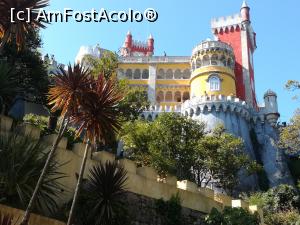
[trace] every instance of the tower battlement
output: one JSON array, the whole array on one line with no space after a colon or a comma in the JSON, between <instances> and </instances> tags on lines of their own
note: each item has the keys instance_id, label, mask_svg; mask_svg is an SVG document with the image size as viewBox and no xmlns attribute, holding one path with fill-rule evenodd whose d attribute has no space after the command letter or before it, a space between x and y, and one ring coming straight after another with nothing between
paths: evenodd
<instances>
[{"instance_id":1,"label":"tower battlement","mask_svg":"<svg viewBox=\"0 0 300 225\"><path fill-rule=\"evenodd\" d=\"M131 32L129 31L126 36L125 41L122 48L121 49L121 56L125 57L132 56L153 56L154 52L154 39L152 35L149 36L148 40L144 42L133 40L133 38Z\"/></svg>"},{"instance_id":2,"label":"tower battlement","mask_svg":"<svg viewBox=\"0 0 300 225\"><path fill-rule=\"evenodd\" d=\"M236 113L245 118L248 120L250 120L252 113L251 114L251 109L248 104L244 101L243 101L238 98L231 96L218 95L220 96L209 95L211 96L203 96L192 98L192 99L185 102L182 106L181 111L184 115L192 117L194 116L198 116L202 113L208 112L208 113L213 111L218 112L222 111L225 112L227 111L232 113Z\"/></svg>"},{"instance_id":3,"label":"tower battlement","mask_svg":"<svg viewBox=\"0 0 300 225\"><path fill-rule=\"evenodd\" d=\"M237 14L233 15L225 17L213 18L211 21L211 28L213 29L213 33L215 33L216 30L220 31L222 29L226 30L224 29L228 28L229 30L233 28L236 29L241 24L243 19L242 18L240 14Z\"/></svg>"}]
</instances>

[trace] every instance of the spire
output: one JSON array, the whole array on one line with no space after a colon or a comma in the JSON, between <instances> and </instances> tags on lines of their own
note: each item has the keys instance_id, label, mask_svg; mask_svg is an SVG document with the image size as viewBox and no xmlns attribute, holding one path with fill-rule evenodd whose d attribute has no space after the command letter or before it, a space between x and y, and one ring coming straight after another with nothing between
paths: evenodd
<instances>
[{"instance_id":1,"label":"spire","mask_svg":"<svg viewBox=\"0 0 300 225\"><path fill-rule=\"evenodd\" d=\"M150 34L148 39L153 39L153 38L152 34Z\"/></svg>"},{"instance_id":2,"label":"spire","mask_svg":"<svg viewBox=\"0 0 300 225\"><path fill-rule=\"evenodd\" d=\"M245 8L249 8L248 4L247 4L246 0L244 0L242 5L241 9Z\"/></svg>"},{"instance_id":3,"label":"spire","mask_svg":"<svg viewBox=\"0 0 300 225\"><path fill-rule=\"evenodd\" d=\"M245 0L244 0L241 8L241 12L242 20L243 22L247 21L250 22L250 8L247 4Z\"/></svg>"},{"instance_id":4,"label":"spire","mask_svg":"<svg viewBox=\"0 0 300 225\"><path fill-rule=\"evenodd\" d=\"M128 37L128 35L132 35L130 30L128 30L127 35Z\"/></svg>"}]
</instances>

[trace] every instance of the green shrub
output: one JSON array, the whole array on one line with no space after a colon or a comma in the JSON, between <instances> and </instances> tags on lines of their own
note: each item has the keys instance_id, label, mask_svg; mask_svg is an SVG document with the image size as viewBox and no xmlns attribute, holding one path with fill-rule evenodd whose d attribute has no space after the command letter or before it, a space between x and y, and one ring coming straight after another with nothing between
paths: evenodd
<instances>
[{"instance_id":1,"label":"green shrub","mask_svg":"<svg viewBox=\"0 0 300 225\"><path fill-rule=\"evenodd\" d=\"M178 192L176 195L172 195L172 197L167 201L162 200L164 199L160 199L156 201L156 209L157 213L161 216L162 222L162 224L167 225L179 225L183 224L183 219L181 209L182 211L181 202Z\"/></svg>"},{"instance_id":2,"label":"green shrub","mask_svg":"<svg viewBox=\"0 0 300 225\"><path fill-rule=\"evenodd\" d=\"M259 225L259 216L256 214L252 214L248 211L242 208L237 208L225 207L223 211L224 212L219 212L217 209L213 208L210 213L206 218L206 223L209 225L255 225Z\"/></svg>"},{"instance_id":3,"label":"green shrub","mask_svg":"<svg viewBox=\"0 0 300 225\"><path fill-rule=\"evenodd\" d=\"M54 132L53 132L48 129L48 125L49 117L36 115L32 114L26 114L23 119L24 123L32 125L40 129L41 131L41 135L43 136L48 135L53 133L57 134L59 129L58 126ZM70 149L72 149L73 145L76 143L82 142L82 139L80 137L76 137L75 131L76 129L72 127L68 127L64 134L63 135L66 139L67 137L68 143L67 148Z\"/></svg>"},{"instance_id":4,"label":"green shrub","mask_svg":"<svg viewBox=\"0 0 300 225\"><path fill-rule=\"evenodd\" d=\"M292 211L284 211L272 214L268 214L265 218L265 224L270 225L291 225L300 224L300 217L299 213L295 210L290 210Z\"/></svg>"}]
</instances>

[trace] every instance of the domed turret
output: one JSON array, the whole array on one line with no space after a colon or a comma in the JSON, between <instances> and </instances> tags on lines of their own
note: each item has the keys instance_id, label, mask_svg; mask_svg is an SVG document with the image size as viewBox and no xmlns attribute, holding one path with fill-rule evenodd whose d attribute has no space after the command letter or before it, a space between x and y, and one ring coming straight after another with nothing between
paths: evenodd
<instances>
[{"instance_id":1,"label":"domed turret","mask_svg":"<svg viewBox=\"0 0 300 225\"><path fill-rule=\"evenodd\" d=\"M266 120L273 126L275 126L277 123L278 119L280 116L280 114L278 112L277 95L274 91L270 90L269 90L264 94L265 110Z\"/></svg>"},{"instance_id":2,"label":"domed turret","mask_svg":"<svg viewBox=\"0 0 300 225\"><path fill-rule=\"evenodd\" d=\"M191 61L192 73L192 78L190 82L191 86L191 96L197 97L207 95L216 95L235 96L236 94L235 76L234 73L235 59L232 47L225 43L217 41L206 40L195 47L192 53Z\"/></svg>"}]
</instances>

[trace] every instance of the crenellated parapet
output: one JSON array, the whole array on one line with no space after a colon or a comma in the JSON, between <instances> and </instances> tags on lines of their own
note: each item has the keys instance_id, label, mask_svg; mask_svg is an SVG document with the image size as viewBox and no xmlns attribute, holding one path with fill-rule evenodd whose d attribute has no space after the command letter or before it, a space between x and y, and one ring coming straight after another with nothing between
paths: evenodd
<instances>
[{"instance_id":1,"label":"crenellated parapet","mask_svg":"<svg viewBox=\"0 0 300 225\"><path fill-rule=\"evenodd\" d=\"M140 195L155 199L163 198L165 200L169 200L173 194L174 195L179 194L182 202L183 207L198 211L204 213L209 213L213 207L221 210L226 206L233 206L236 201L232 198L223 194L215 193L212 189L198 187L197 184L186 180L180 181L174 176L168 175L167 177L161 178L153 168L149 167L137 167L135 162L125 158L117 160L114 154L104 151L90 153L87 162L84 177L87 177L89 170L95 165L100 162L112 161L116 161L126 169L128 178L126 185L128 191ZM66 195L62 197L62 200L66 202L72 198L77 181L76 175L79 171L83 155L86 145L83 143L74 144L73 149L67 149L67 139L63 139L59 144L59 147L56 154L56 158L62 165L59 171L67 175L60 180L65 186L67 191L63 193ZM1 133L8 132L11 130L12 123L12 119L8 117L0 116L0 129ZM22 131L24 135L31 135L35 138L39 137L40 131L36 130L37 128L25 123L22 127ZM50 147L57 136L56 134L52 134L41 138L45 145ZM250 210L248 204L241 204L245 209ZM255 212L255 207L252 205L251 210Z\"/></svg>"},{"instance_id":2,"label":"crenellated parapet","mask_svg":"<svg viewBox=\"0 0 300 225\"><path fill-rule=\"evenodd\" d=\"M183 103L181 111L181 113L185 115L185 116L189 116L191 117L200 115L200 113L206 112L210 112L214 111L219 112L219 111L236 113L241 116L245 118L249 121L252 116L252 110L246 102L232 96L228 96L220 95L218 96L213 95L209 96L202 96L193 98Z\"/></svg>"},{"instance_id":3,"label":"crenellated parapet","mask_svg":"<svg viewBox=\"0 0 300 225\"><path fill-rule=\"evenodd\" d=\"M240 14L237 14L233 15L225 17L214 18L211 20L211 24L212 32L215 34L217 34L221 32L228 32L237 30L241 29L241 24L243 20Z\"/></svg>"}]
</instances>

